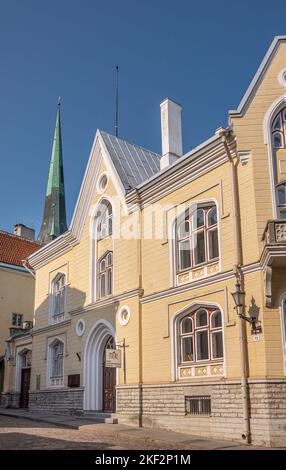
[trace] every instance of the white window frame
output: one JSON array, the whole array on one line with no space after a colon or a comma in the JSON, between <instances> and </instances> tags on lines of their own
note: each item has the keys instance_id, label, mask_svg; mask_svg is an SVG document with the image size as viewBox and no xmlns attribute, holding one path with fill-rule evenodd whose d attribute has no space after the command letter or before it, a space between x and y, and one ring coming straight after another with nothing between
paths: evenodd
<instances>
[{"instance_id":1,"label":"white window frame","mask_svg":"<svg viewBox=\"0 0 286 470\"><path fill-rule=\"evenodd\" d=\"M191 207L175 220L175 248L176 270L177 274L183 273L220 260L219 232L218 213L217 203L210 201L198 205L194 211ZM196 248L194 245L194 240L198 233L204 232L204 261L197 263L195 261L196 254L195 252ZM190 253L190 258L191 262L189 267L181 268L181 261L179 247L182 242L186 242L189 241ZM209 241L209 233L212 231L217 231L217 240L218 256L214 258L210 258ZM199 210L203 210L204 214L204 223L202 226L196 227L193 221L196 215ZM179 227L187 220L189 224L189 234L181 238L178 237ZM209 225L208 219L210 211L216 208L217 220L217 224Z\"/></svg>"},{"instance_id":2,"label":"white window frame","mask_svg":"<svg viewBox=\"0 0 286 470\"><path fill-rule=\"evenodd\" d=\"M62 338L57 337L52 340L48 346L48 350L47 379L47 383L49 387L55 388L59 388L64 386L64 374L65 352L65 343ZM54 347L57 343L61 343L63 348L62 357L62 375L57 376L53 376L52 374L53 370L53 354Z\"/></svg>"},{"instance_id":3,"label":"white window frame","mask_svg":"<svg viewBox=\"0 0 286 470\"><path fill-rule=\"evenodd\" d=\"M97 268L98 276L98 294L97 292L98 299L102 299L113 295L113 266L114 268L113 259L113 252L111 251L106 251L102 257L98 260L98 270ZM111 292L107 294L108 276L108 272L111 271L111 283L110 288ZM101 277L104 276L105 282L105 290L104 295L102 295L101 290ZM110 255L112 257L111 262L111 264L107 264L107 260ZM104 262L105 266L104 270L101 270L101 263Z\"/></svg>"},{"instance_id":4,"label":"white window frame","mask_svg":"<svg viewBox=\"0 0 286 470\"><path fill-rule=\"evenodd\" d=\"M51 284L51 289L50 287L51 292L50 313L50 324L60 323L65 320L66 310L66 296L67 278L66 273L62 272L58 272L56 276L52 279ZM62 311L58 312L55 311L56 304L58 296L60 298L59 302L62 302L63 306ZM56 286L58 282L63 279L63 285L61 286L59 291L55 291Z\"/></svg>"},{"instance_id":5,"label":"white window frame","mask_svg":"<svg viewBox=\"0 0 286 470\"><path fill-rule=\"evenodd\" d=\"M218 361L225 362L224 330L223 325L223 314L221 309L202 305L192 311L180 316L178 320L178 325L176 329L175 328L176 334L175 342L176 340L178 354L177 361L177 367L181 366L185 366L189 364L196 365L215 362ZM197 348L198 344L197 337L197 333L201 332L203 331L207 331L208 350L208 359L198 359L198 352ZM193 341L193 345L194 359L191 361L183 361L183 355L182 338L186 337L191 336ZM212 339L212 333L222 332L222 340L223 356L214 358L213 356ZM192 333L182 333L182 321L188 317L192 320ZM205 311L207 314L207 324L202 326L197 326L197 314L201 311ZM211 324L212 316L219 311L221 316L221 327L212 328L212 322Z\"/></svg>"}]
</instances>

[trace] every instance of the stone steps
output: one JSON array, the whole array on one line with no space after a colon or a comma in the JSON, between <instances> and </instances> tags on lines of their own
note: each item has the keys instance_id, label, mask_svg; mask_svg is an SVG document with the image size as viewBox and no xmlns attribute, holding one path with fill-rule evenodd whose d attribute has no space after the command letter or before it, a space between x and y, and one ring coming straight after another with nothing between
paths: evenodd
<instances>
[{"instance_id":1,"label":"stone steps","mask_svg":"<svg viewBox=\"0 0 286 470\"><path fill-rule=\"evenodd\" d=\"M115 413L111 413L92 411L85 411L83 416L82 419L92 420L96 423L116 424L118 424L118 420Z\"/></svg>"}]
</instances>

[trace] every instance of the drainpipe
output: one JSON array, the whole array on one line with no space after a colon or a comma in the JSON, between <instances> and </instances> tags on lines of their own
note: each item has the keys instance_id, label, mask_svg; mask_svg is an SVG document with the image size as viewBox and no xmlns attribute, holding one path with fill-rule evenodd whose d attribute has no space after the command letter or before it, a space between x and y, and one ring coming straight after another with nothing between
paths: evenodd
<instances>
[{"instance_id":1,"label":"drainpipe","mask_svg":"<svg viewBox=\"0 0 286 470\"><path fill-rule=\"evenodd\" d=\"M23 266L35 279L36 277L35 273L30 267L29 269L27 260L21 260Z\"/></svg>"},{"instance_id":2,"label":"drainpipe","mask_svg":"<svg viewBox=\"0 0 286 470\"><path fill-rule=\"evenodd\" d=\"M244 277L241 268L243 264L241 228L240 219L240 212L238 186L237 169L239 160L236 154L236 161L235 161L230 151L227 138L230 134L230 132L222 128L218 130L218 132L222 139L223 144L230 163L230 167L232 192L232 200L234 219L235 256L235 261L234 272L236 277L239 281L243 290L244 284ZM241 376L241 384L243 416L243 430L242 437L243 441L249 444L251 443L249 407L248 380L247 381L248 374L247 362L248 358L247 351L247 343L245 323L239 314L244 314L245 307L238 307L242 310L237 312L239 317L239 336L240 354Z\"/></svg>"}]
</instances>

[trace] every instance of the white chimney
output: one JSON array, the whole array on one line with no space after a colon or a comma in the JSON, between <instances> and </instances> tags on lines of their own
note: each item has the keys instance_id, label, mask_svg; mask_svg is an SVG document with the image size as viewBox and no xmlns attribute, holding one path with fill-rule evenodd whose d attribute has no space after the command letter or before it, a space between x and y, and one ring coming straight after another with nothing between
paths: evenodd
<instances>
[{"instance_id":1,"label":"white chimney","mask_svg":"<svg viewBox=\"0 0 286 470\"><path fill-rule=\"evenodd\" d=\"M14 227L14 232L13 230L14 235L16 235L22 238L24 238L32 241L35 240L35 230L26 226L23 224L16 224Z\"/></svg>"},{"instance_id":2,"label":"white chimney","mask_svg":"<svg viewBox=\"0 0 286 470\"><path fill-rule=\"evenodd\" d=\"M182 139L181 116L182 107L177 103L167 98L160 104L161 112L161 124L162 146L162 157L160 161L160 167L161 169L165 168L175 162L178 158L182 156Z\"/></svg>"}]
</instances>

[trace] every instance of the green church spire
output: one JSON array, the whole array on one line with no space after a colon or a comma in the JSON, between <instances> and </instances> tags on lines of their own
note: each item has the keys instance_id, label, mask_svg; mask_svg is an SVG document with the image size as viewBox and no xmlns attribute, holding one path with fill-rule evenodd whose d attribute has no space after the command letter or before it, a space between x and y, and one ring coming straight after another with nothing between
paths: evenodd
<instances>
[{"instance_id":1,"label":"green church spire","mask_svg":"<svg viewBox=\"0 0 286 470\"><path fill-rule=\"evenodd\" d=\"M52 151L45 203L44 213L40 233L38 239L43 243L47 243L56 238L67 230L65 201L64 178L63 166L62 145L60 111L60 100L59 98L56 120Z\"/></svg>"}]
</instances>

